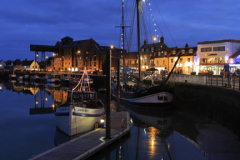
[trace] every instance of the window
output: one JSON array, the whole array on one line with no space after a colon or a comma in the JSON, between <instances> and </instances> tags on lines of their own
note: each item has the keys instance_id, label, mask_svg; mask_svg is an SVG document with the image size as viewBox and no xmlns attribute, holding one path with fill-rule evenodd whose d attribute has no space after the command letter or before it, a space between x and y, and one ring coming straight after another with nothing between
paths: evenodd
<instances>
[{"instance_id":1,"label":"window","mask_svg":"<svg viewBox=\"0 0 240 160\"><path fill-rule=\"evenodd\" d=\"M167 55L167 51L166 50L164 54Z\"/></svg>"},{"instance_id":2,"label":"window","mask_svg":"<svg viewBox=\"0 0 240 160\"><path fill-rule=\"evenodd\" d=\"M181 54L185 54L185 50L181 50Z\"/></svg>"},{"instance_id":3,"label":"window","mask_svg":"<svg viewBox=\"0 0 240 160\"><path fill-rule=\"evenodd\" d=\"M144 52L144 48L142 48L142 52Z\"/></svg>"},{"instance_id":4,"label":"window","mask_svg":"<svg viewBox=\"0 0 240 160\"><path fill-rule=\"evenodd\" d=\"M188 58L188 62L190 62L190 58Z\"/></svg>"},{"instance_id":5,"label":"window","mask_svg":"<svg viewBox=\"0 0 240 160\"><path fill-rule=\"evenodd\" d=\"M173 59L171 59L171 63L173 63Z\"/></svg>"},{"instance_id":6,"label":"window","mask_svg":"<svg viewBox=\"0 0 240 160\"><path fill-rule=\"evenodd\" d=\"M189 52L190 54L193 53L193 49L190 49Z\"/></svg>"},{"instance_id":7,"label":"window","mask_svg":"<svg viewBox=\"0 0 240 160\"><path fill-rule=\"evenodd\" d=\"M158 61L159 62L157 59L157 65L159 65Z\"/></svg>"},{"instance_id":8,"label":"window","mask_svg":"<svg viewBox=\"0 0 240 160\"><path fill-rule=\"evenodd\" d=\"M94 62L94 66L96 66L96 62Z\"/></svg>"},{"instance_id":9,"label":"window","mask_svg":"<svg viewBox=\"0 0 240 160\"><path fill-rule=\"evenodd\" d=\"M182 62L182 58L180 58L180 64Z\"/></svg>"},{"instance_id":10,"label":"window","mask_svg":"<svg viewBox=\"0 0 240 160\"><path fill-rule=\"evenodd\" d=\"M213 47L213 51L225 51L225 46L220 46L218 47Z\"/></svg>"},{"instance_id":11,"label":"window","mask_svg":"<svg viewBox=\"0 0 240 160\"><path fill-rule=\"evenodd\" d=\"M163 60L163 65L165 65L165 60Z\"/></svg>"},{"instance_id":12,"label":"window","mask_svg":"<svg viewBox=\"0 0 240 160\"><path fill-rule=\"evenodd\" d=\"M94 61L96 61L96 56L94 56Z\"/></svg>"},{"instance_id":13,"label":"window","mask_svg":"<svg viewBox=\"0 0 240 160\"><path fill-rule=\"evenodd\" d=\"M88 52L85 53L88 54Z\"/></svg>"},{"instance_id":14,"label":"window","mask_svg":"<svg viewBox=\"0 0 240 160\"><path fill-rule=\"evenodd\" d=\"M135 60L131 60L131 64L135 64Z\"/></svg>"},{"instance_id":15,"label":"window","mask_svg":"<svg viewBox=\"0 0 240 160\"><path fill-rule=\"evenodd\" d=\"M160 50L158 53L158 56L160 56Z\"/></svg>"},{"instance_id":16,"label":"window","mask_svg":"<svg viewBox=\"0 0 240 160\"><path fill-rule=\"evenodd\" d=\"M212 48L210 47L206 47L208 48L201 48L201 52L208 52L212 51Z\"/></svg>"},{"instance_id":17,"label":"window","mask_svg":"<svg viewBox=\"0 0 240 160\"><path fill-rule=\"evenodd\" d=\"M175 49L172 53L172 54L176 54L176 53Z\"/></svg>"}]
</instances>

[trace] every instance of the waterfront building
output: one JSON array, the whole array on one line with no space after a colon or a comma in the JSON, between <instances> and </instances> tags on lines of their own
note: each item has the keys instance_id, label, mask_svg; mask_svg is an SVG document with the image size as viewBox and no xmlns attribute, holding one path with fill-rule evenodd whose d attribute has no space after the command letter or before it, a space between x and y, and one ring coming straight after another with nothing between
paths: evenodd
<instances>
[{"instance_id":1,"label":"waterfront building","mask_svg":"<svg viewBox=\"0 0 240 160\"><path fill-rule=\"evenodd\" d=\"M141 58L140 56L141 64L141 71L145 71L151 67L152 67L150 60L151 62L151 56L154 51L159 50L166 48L167 48L167 46L164 42L164 38L162 36L160 39L160 42L157 43L147 44L147 42L145 39L144 44L141 48Z\"/></svg>"},{"instance_id":2,"label":"waterfront building","mask_svg":"<svg viewBox=\"0 0 240 160\"><path fill-rule=\"evenodd\" d=\"M0 62L0 70L2 70L6 67L6 63L2 60Z\"/></svg>"},{"instance_id":3,"label":"waterfront building","mask_svg":"<svg viewBox=\"0 0 240 160\"><path fill-rule=\"evenodd\" d=\"M159 74L161 70L165 70L169 73L172 69L181 52L181 56L174 70L174 73L183 74L192 74L190 73L194 71L194 62L196 54L197 48L198 47L188 47L187 43L186 46L183 48L179 48L175 47L171 48L167 48L155 51L152 55L151 58L151 64L153 63L155 65L152 65L156 70L157 68L159 72Z\"/></svg>"},{"instance_id":4,"label":"waterfront building","mask_svg":"<svg viewBox=\"0 0 240 160\"><path fill-rule=\"evenodd\" d=\"M138 52L129 52L125 54L125 72L128 74L134 74L138 69ZM123 65L123 61L122 56L120 60L120 64L121 66ZM124 67L121 67L121 71L123 68Z\"/></svg>"},{"instance_id":5,"label":"waterfront building","mask_svg":"<svg viewBox=\"0 0 240 160\"><path fill-rule=\"evenodd\" d=\"M61 42L58 41L55 46L58 48L58 52L54 52L54 65L53 69L55 70L62 71L79 71L84 69L85 66L88 70L102 70L102 63L104 60L106 56L106 52L108 52L111 50L110 46L101 46L95 41L91 38L86 40L73 41L73 38L67 36L61 39ZM112 70L115 70L117 66L117 58L122 54L122 50L120 49L115 48L113 49L112 50Z\"/></svg>"},{"instance_id":6,"label":"waterfront building","mask_svg":"<svg viewBox=\"0 0 240 160\"><path fill-rule=\"evenodd\" d=\"M197 46L198 51L197 52L197 56L195 64L196 68L195 69L197 73L200 72L210 72L214 74L215 75L219 75L223 72L224 66L228 65L232 68L229 69L233 71L239 69L240 69L240 40L227 39L229 40L225 40L209 41L199 42Z\"/></svg>"},{"instance_id":7,"label":"waterfront building","mask_svg":"<svg viewBox=\"0 0 240 160\"><path fill-rule=\"evenodd\" d=\"M40 68L38 62L34 61L36 60L31 60L27 61L29 60L24 60L22 63L22 65L24 69L24 70L28 71L37 70L37 72Z\"/></svg>"}]
</instances>

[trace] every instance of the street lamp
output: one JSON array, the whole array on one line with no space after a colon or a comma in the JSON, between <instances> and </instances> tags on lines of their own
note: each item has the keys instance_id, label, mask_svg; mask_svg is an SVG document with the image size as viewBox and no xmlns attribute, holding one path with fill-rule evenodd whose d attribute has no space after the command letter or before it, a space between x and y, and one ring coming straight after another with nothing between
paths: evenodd
<instances>
[{"instance_id":1,"label":"street lamp","mask_svg":"<svg viewBox=\"0 0 240 160\"><path fill-rule=\"evenodd\" d=\"M114 46L112 45L111 44L110 49L114 49Z\"/></svg>"},{"instance_id":2,"label":"street lamp","mask_svg":"<svg viewBox=\"0 0 240 160\"><path fill-rule=\"evenodd\" d=\"M158 39L155 37L153 37L153 41L156 41Z\"/></svg>"}]
</instances>

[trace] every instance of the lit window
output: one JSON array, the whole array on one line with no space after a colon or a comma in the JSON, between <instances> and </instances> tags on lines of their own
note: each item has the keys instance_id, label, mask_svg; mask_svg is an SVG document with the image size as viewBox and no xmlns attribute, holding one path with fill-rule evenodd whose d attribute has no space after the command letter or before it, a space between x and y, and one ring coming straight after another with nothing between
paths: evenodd
<instances>
[{"instance_id":1,"label":"lit window","mask_svg":"<svg viewBox=\"0 0 240 160\"><path fill-rule=\"evenodd\" d=\"M193 53L193 49L191 49L190 48L189 53Z\"/></svg>"},{"instance_id":2,"label":"lit window","mask_svg":"<svg viewBox=\"0 0 240 160\"><path fill-rule=\"evenodd\" d=\"M181 54L185 54L185 50L181 50Z\"/></svg>"}]
</instances>

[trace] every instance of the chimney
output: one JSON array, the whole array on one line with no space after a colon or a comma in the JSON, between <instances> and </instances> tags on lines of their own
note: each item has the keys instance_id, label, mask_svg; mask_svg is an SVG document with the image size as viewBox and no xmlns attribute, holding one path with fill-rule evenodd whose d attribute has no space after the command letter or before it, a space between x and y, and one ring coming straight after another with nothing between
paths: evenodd
<instances>
[{"instance_id":1,"label":"chimney","mask_svg":"<svg viewBox=\"0 0 240 160\"><path fill-rule=\"evenodd\" d=\"M186 43L185 48L188 48L188 43Z\"/></svg>"},{"instance_id":2,"label":"chimney","mask_svg":"<svg viewBox=\"0 0 240 160\"><path fill-rule=\"evenodd\" d=\"M144 46L145 46L147 42L146 41L145 39L144 41Z\"/></svg>"},{"instance_id":3,"label":"chimney","mask_svg":"<svg viewBox=\"0 0 240 160\"><path fill-rule=\"evenodd\" d=\"M164 43L164 40L163 35L160 39L160 43Z\"/></svg>"}]
</instances>

